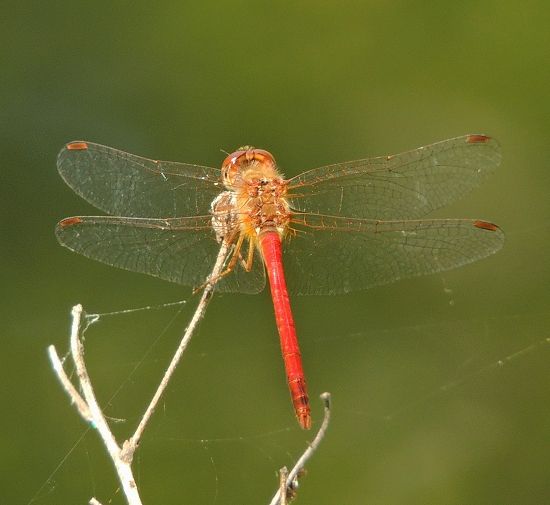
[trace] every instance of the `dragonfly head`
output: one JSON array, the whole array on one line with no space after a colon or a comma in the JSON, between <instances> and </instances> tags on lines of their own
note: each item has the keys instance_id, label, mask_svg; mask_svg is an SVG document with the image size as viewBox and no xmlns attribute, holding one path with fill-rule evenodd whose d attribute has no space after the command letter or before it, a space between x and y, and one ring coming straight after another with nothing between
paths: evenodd
<instances>
[{"instance_id":1,"label":"dragonfly head","mask_svg":"<svg viewBox=\"0 0 550 505\"><path fill-rule=\"evenodd\" d=\"M243 181L243 173L251 171L260 173L264 177L276 177L275 160L272 154L265 150L255 148L251 146L243 146L226 157L222 164L221 170L224 185L229 189L233 188Z\"/></svg>"}]
</instances>

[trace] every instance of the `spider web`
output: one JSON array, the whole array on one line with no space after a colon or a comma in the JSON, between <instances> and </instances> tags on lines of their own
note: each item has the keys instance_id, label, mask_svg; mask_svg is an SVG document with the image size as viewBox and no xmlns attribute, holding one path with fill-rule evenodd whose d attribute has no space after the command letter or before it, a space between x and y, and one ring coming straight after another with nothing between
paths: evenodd
<instances>
[{"instance_id":1,"label":"spider web","mask_svg":"<svg viewBox=\"0 0 550 505\"><path fill-rule=\"evenodd\" d=\"M458 478L484 468L484 458L491 470L505 453L523 454L521 444L543 438L548 417L543 404L550 345L550 315L542 304L494 311L494 302L479 302L493 289L475 280L484 269L475 269L468 274L452 274L407 282L404 290L391 286L369 292L359 300L345 296L294 303L312 399L315 431L322 414L315 397L325 389L334 394L333 421L326 441L312 461L299 493L299 502L336 503L341 492L368 497L371 503L404 503L406 492L417 498L425 488L437 486L451 498ZM268 503L277 487L277 470L284 465L291 466L314 435L300 431L295 422L282 375L279 352L267 296L256 299L223 297L212 304L137 452L134 467L144 501L162 503ZM90 325L85 334L88 366L107 415L114 419L113 429L119 440L131 433L161 374L193 307L194 303L176 303L88 315ZM103 448L92 429L88 429L59 451L52 473L28 503L80 503L95 495L105 503L125 503ZM527 419L541 435L529 439L524 431L518 434L517 426ZM342 315L337 326L325 331L331 308L334 313L355 314L350 318ZM60 411L64 424L77 424L73 410ZM541 271L534 267L523 269L522 275L540 276ZM391 311L394 306L406 307L398 319ZM432 294L419 305L418 295L427 292ZM470 301L472 287L479 290L475 302ZM250 313L246 326L241 319L244 312ZM236 313L234 305L243 305L243 312ZM521 472L521 465L512 465L515 472ZM361 313L363 303L371 308Z\"/></svg>"}]
</instances>

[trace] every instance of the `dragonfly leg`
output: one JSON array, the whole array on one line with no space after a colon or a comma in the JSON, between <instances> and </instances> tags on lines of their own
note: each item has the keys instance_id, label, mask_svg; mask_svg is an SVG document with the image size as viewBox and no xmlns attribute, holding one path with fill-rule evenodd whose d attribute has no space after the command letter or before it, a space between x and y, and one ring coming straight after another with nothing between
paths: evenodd
<instances>
[{"instance_id":1,"label":"dragonfly leg","mask_svg":"<svg viewBox=\"0 0 550 505\"><path fill-rule=\"evenodd\" d=\"M245 238L245 234L240 233L231 255L229 262L224 270L218 274L215 278L211 278L206 281L198 287L193 290L193 294L195 294L202 290L208 283L216 284L221 279L233 271L239 259L243 261L240 253ZM243 262L243 267L249 272L252 265L248 266L248 261L251 255L249 250L246 266Z\"/></svg>"},{"instance_id":2,"label":"dragonfly leg","mask_svg":"<svg viewBox=\"0 0 550 505\"><path fill-rule=\"evenodd\" d=\"M241 261L241 264L243 268L246 272L250 272L252 269L254 257L254 250L255 250L254 246L251 241L249 241L248 246L248 251L246 261L245 261L239 253L239 257Z\"/></svg>"}]
</instances>

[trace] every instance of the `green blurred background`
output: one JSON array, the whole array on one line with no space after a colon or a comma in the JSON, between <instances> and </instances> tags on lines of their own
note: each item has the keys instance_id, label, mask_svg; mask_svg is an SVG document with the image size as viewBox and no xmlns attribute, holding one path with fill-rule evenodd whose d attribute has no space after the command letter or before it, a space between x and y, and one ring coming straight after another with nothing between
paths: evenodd
<instances>
[{"instance_id":1,"label":"green blurred background","mask_svg":"<svg viewBox=\"0 0 550 505\"><path fill-rule=\"evenodd\" d=\"M508 238L504 249L495 256L458 270L345 296L293 299L317 428L323 412L315 397L327 389L334 397L333 421L324 444L308 466L297 503L336 504L538 504L550 502L548 459L550 452L549 284L550 150L550 8L545 1L455 2L156 2L17 2L4 2L1 29L2 64L0 122L2 161L2 330L1 503L85 503L93 494L104 503L124 503L103 447L76 414L55 380L45 355L48 343L67 348L70 306L80 301L89 312L103 312L187 299L182 311L167 309L104 318L87 332L87 358L99 394L110 416L128 420L115 426L120 437L131 432L196 303L188 289L95 263L57 246L52 227L61 217L97 212L67 188L55 170L56 153L67 140L90 139L148 157L219 166L225 151L247 143L272 150L287 176L327 163L398 152L466 133L486 133L500 139L504 164L485 185L437 216L486 218L502 226ZM302 432L295 423L286 389L270 301L266 294L216 296L142 443L135 465L144 503L245 504L267 503L277 487L277 469L293 463L313 434Z\"/></svg>"}]
</instances>

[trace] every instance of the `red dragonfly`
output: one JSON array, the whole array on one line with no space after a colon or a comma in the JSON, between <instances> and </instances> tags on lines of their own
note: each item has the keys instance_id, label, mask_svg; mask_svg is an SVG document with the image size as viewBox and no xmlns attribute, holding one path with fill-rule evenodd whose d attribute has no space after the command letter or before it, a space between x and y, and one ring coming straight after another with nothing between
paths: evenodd
<instances>
[{"instance_id":1,"label":"red dragonfly","mask_svg":"<svg viewBox=\"0 0 550 505\"><path fill-rule=\"evenodd\" d=\"M299 424L306 430L311 426L310 408L298 342L288 294L331 294L346 293L411 277L448 270L488 256L501 248L505 236L496 224L476 219L419 219L426 214L458 198L481 183L501 162L500 146L494 139L480 134L471 134L422 147L405 153L323 166L285 180L268 151L246 146L229 155L219 169L191 164L151 160L91 142L78 141L67 144L58 155L58 171L69 186L79 195L109 216L63 218L55 232L60 243L72 250L115 267L140 272L185 285L201 286L209 275L223 240L230 247L222 272L217 280L216 289L223 292L257 293L263 289L267 270L289 389ZM288 276L288 290L283 269L283 257Z\"/></svg>"}]
</instances>

